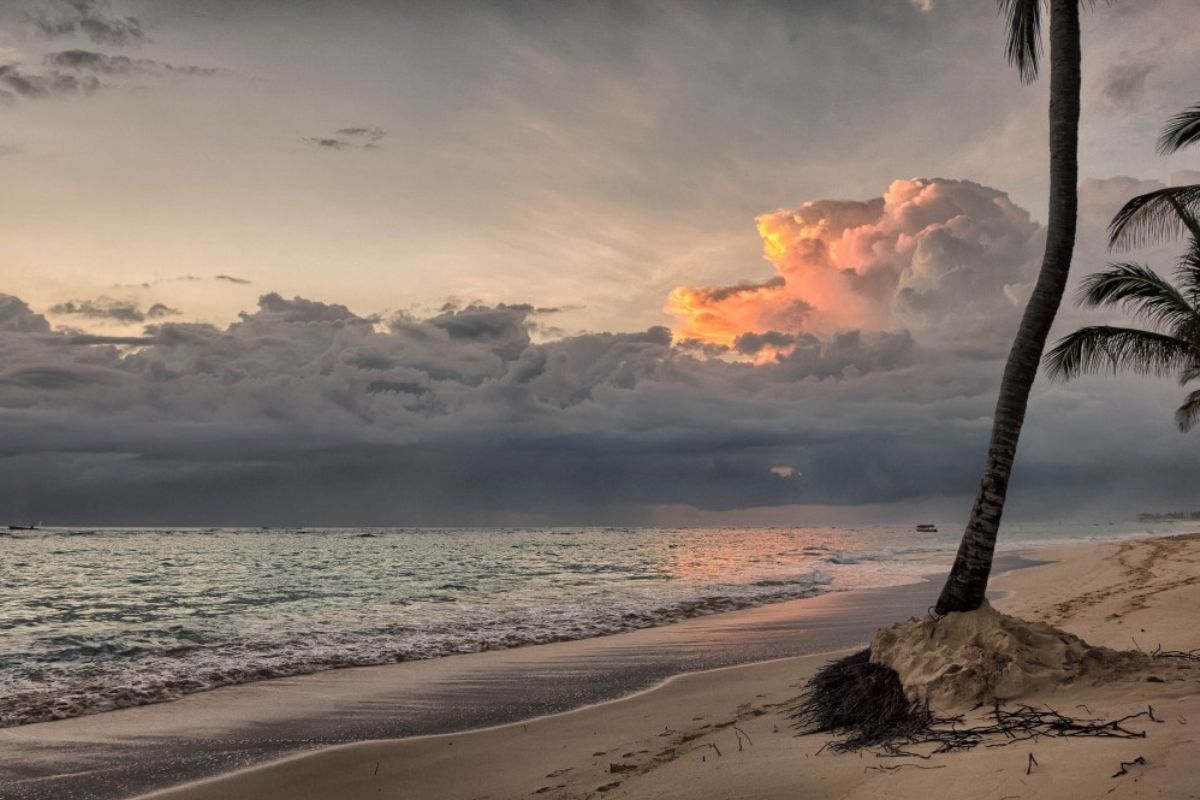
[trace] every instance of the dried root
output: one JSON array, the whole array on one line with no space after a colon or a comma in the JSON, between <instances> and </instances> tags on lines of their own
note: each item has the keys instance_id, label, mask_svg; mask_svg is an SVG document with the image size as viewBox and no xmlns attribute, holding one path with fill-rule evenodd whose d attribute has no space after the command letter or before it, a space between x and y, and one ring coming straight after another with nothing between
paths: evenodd
<instances>
[{"instance_id":1,"label":"dried root","mask_svg":"<svg viewBox=\"0 0 1200 800\"><path fill-rule=\"evenodd\" d=\"M801 733L829 732L841 735L822 748L841 753L877 747L880 756L929 758L927 754L912 752L905 747L935 745L930 754L967 750L980 745L995 747L1047 737L1143 738L1146 734L1126 727L1127 723L1141 718L1158 723L1152 708L1114 720L1081 719L1069 717L1049 707L1021 705L1010 708L995 702L988 722L972 726L965 725L964 716L934 716L928 705L908 700L895 670L869 661L869 650L827 664L810 680L790 716Z\"/></svg>"},{"instance_id":2,"label":"dried root","mask_svg":"<svg viewBox=\"0 0 1200 800\"><path fill-rule=\"evenodd\" d=\"M1157 658L1166 658L1194 662L1200 662L1200 649L1195 649L1186 651L1174 650L1164 650L1160 643L1150 655Z\"/></svg>"}]
</instances>

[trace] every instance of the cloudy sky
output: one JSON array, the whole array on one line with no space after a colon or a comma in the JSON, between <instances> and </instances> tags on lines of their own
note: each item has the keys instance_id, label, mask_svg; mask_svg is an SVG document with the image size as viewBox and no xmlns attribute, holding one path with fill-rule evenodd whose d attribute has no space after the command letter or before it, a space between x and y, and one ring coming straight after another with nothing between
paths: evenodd
<instances>
[{"instance_id":1,"label":"cloudy sky","mask_svg":"<svg viewBox=\"0 0 1200 800\"><path fill-rule=\"evenodd\" d=\"M1045 202L1045 81L1025 88L1003 61L1003 30L992 3L978 0L793 0L789 2L235 2L231 0L11 0L0 9L0 514L51 522L150 524L721 524L964 517L980 469L1000 368L1041 252ZM1172 428L1181 390L1169 381L1099 380L1038 385L1014 481L1011 516L1106 518L1194 505L1196 439ZM1103 225L1131 193L1198 176L1196 153L1158 158L1153 141L1163 119L1196 101L1194 43L1200 36L1193 0L1127 0L1086 15L1081 230L1075 277L1104 265ZM1065 309L1056 334L1093 318ZM1172 247L1136 257L1169 268Z\"/></svg>"}]
</instances>

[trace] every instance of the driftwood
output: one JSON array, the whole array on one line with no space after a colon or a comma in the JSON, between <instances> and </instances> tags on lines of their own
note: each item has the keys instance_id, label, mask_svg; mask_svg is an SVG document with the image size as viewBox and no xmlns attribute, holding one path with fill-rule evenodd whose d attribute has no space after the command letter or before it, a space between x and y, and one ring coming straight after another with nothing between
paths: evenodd
<instances>
[{"instance_id":1,"label":"driftwood","mask_svg":"<svg viewBox=\"0 0 1200 800\"><path fill-rule=\"evenodd\" d=\"M1120 777L1128 773L1128 767L1139 765L1145 765L1147 762L1143 756L1139 756L1128 762L1121 762L1119 766L1119 770L1110 777L1114 778Z\"/></svg>"}]
</instances>

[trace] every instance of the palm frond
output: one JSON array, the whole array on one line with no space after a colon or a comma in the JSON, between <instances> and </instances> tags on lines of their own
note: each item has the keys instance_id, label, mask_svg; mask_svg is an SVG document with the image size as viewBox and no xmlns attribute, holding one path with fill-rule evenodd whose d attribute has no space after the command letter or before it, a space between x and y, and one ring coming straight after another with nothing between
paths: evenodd
<instances>
[{"instance_id":1,"label":"palm frond","mask_svg":"<svg viewBox=\"0 0 1200 800\"><path fill-rule=\"evenodd\" d=\"M1179 287L1180 291L1194 307L1200 308L1200 240L1194 239L1189 239L1188 246L1178 260L1174 273L1175 284Z\"/></svg>"},{"instance_id":2,"label":"palm frond","mask_svg":"<svg viewBox=\"0 0 1200 800\"><path fill-rule=\"evenodd\" d=\"M1186 342L1164 334L1138 329L1107 326L1091 326L1082 328L1063 338L1044 356L1043 363L1051 379L1070 379L1086 374L1113 374L1124 371L1161 377L1192 368L1200 361L1200 351Z\"/></svg>"},{"instance_id":3,"label":"palm frond","mask_svg":"<svg viewBox=\"0 0 1200 800\"><path fill-rule=\"evenodd\" d=\"M1200 390L1196 390L1188 394L1183 404L1176 410L1175 417L1177 425L1181 431L1188 431L1196 425L1197 421L1200 421Z\"/></svg>"},{"instance_id":4,"label":"palm frond","mask_svg":"<svg viewBox=\"0 0 1200 800\"><path fill-rule=\"evenodd\" d=\"M1176 336L1184 329L1200 324L1200 312L1167 280L1146 266L1130 263L1110 264L1109 270L1086 276L1080 284L1078 303L1084 307L1119 306L1135 317L1169 330Z\"/></svg>"},{"instance_id":5,"label":"palm frond","mask_svg":"<svg viewBox=\"0 0 1200 800\"><path fill-rule=\"evenodd\" d=\"M1200 103L1172 117L1163 129L1158 144L1158 152L1163 155L1171 154L1184 147L1200 141Z\"/></svg>"},{"instance_id":6,"label":"palm frond","mask_svg":"<svg viewBox=\"0 0 1200 800\"><path fill-rule=\"evenodd\" d=\"M1181 386L1189 383L1200 377L1200 363L1199 363L1183 370L1178 376L1178 381Z\"/></svg>"},{"instance_id":7,"label":"palm frond","mask_svg":"<svg viewBox=\"0 0 1200 800\"><path fill-rule=\"evenodd\" d=\"M1005 16L1008 30L1006 44L1006 58L1011 65L1018 68L1022 82L1029 83L1035 80L1038 76L1042 51L1041 20L1041 0L998 0L1001 13Z\"/></svg>"},{"instance_id":8,"label":"palm frond","mask_svg":"<svg viewBox=\"0 0 1200 800\"><path fill-rule=\"evenodd\" d=\"M1131 248L1176 238L1186 231L1200 239L1200 184L1168 187L1135 197L1126 203L1112 220L1109 227L1109 248Z\"/></svg>"}]
</instances>

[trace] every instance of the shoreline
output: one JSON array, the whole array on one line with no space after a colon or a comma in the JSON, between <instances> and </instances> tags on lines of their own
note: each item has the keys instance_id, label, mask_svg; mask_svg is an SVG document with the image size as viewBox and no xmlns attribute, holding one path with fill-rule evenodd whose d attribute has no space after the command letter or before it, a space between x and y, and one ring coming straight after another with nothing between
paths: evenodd
<instances>
[{"instance_id":1,"label":"shoreline","mask_svg":"<svg viewBox=\"0 0 1200 800\"><path fill-rule=\"evenodd\" d=\"M1017 748L983 749L937 757L937 762L866 763L854 756L820 755L824 736L794 736L779 713L805 678L833 653L822 653L675 676L635 695L565 713L482 730L393 741L361 742L315 751L144 796L148 800L216 800L220 798L317 798L337 795L424 798L510 798L659 797L785 798L807 787L817 796L866 797L968 796L979 797L1058 797L1082 791L1100 796L1188 796L1189 768L1200 748L1186 727L1187 714L1200 715L1195 678L1147 684L1065 688L1046 702L1083 705L1105 716L1144 710L1148 698L1164 719L1140 740L1044 740ZM1157 639L1184 650L1200 645L1200 633L1180 630L1177 608L1194 610L1200 595L1200 534L1087 546L1075 545L1035 551L1047 560L1036 568L1010 571L996 582L1005 595L995 603L1006 612L1047 619L1098 644L1120 646L1122 638L1144 636L1147 648ZM1146 762L1119 782L1108 774L1140 753ZM1037 771L1030 771L1026 751L1037 753Z\"/></svg>"},{"instance_id":2,"label":"shoreline","mask_svg":"<svg viewBox=\"0 0 1200 800\"><path fill-rule=\"evenodd\" d=\"M817 560L773 578L711 585L707 591L684 593L689 599L651 597L640 605L604 599L598 608L582 606L556 621L548 614L549 625L531 614L532 622L503 619L442 619L440 628L434 616L418 617L409 625L404 611L393 609L389 624L401 623L401 632L380 636L368 626L360 631L352 622L324 631L292 631L284 637L255 638L255 629L231 637L180 618L155 632L120 631L118 636L90 641L86 635L55 635L40 639L36 624L16 633L16 650L24 654L12 663L10 691L0 699L0 729L61 720L180 700L189 695L266 680L286 679L335 670L386 665L598 637L674 624L688 619L807 598L833 591L850 591L921 583L950 563L947 543L934 547L875 543L870 547L845 550L825 544L804 544L804 555ZM1001 553L1000 563L1030 548L1026 542ZM143 646L140 637L166 636L166 644ZM1143 534L1123 532L1098 538L1109 541ZM886 562L884 586L879 585L876 563ZM241 638L250 643L244 652L235 646ZM86 657L89 647L101 653L94 659ZM257 532L234 530L218 532L234 535ZM1043 539L1036 546L1052 546L1056 541ZM154 531L132 530L115 533L146 534ZM124 649L136 654L132 660L124 658Z\"/></svg>"},{"instance_id":3,"label":"shoreline","mask_svg":"<svg viewBox=\"0 0 1200 800\"><path fill-rule=\"evenodd\" d=\"M892 621L900 610L922 614L941 584L927 578L921 582L876 589L835 591L800 599L698 617L672 624L599 637L393 664L350 668L238 685L187 695L179 700L66 719L0 729L0 786L20 800L75 798L82 800L115 800L264 763L299 752L317 752L319 748L372 740L393 740L487 728L579 708L645 691L670 677L722 667L830 652L862 644L879 625ZM1013 553L998 556L998 570L1017 568L1027 563Z\"/></svg>"},{"instance_id":4,"label":"shoreline","mask_svg":"<svg viewBox=\"0 0 1200 800\"><path fill-rule=\"evenodd\" d=\"M574 693L566 707L528 705L515 723L504 714L489 723L486 712L472 719L456 714L449 729L358 735L345 739L323 736L280 740L270 734L315 724L328 731L349 718L361 721L397 711L401 706L382 704L371 681L387 677L363 673L393 671L410 665L360 668L215 690L166 704L0 731L11 756L13 744L25 752L51 756L40 776L26 774L13 797L270 797L270 786L245 787L275 773L283 764L310 774L316 762L354 760L381 748L385 757L395 748L426 751L434 743L474 741L511 735L514 730L569 725L574 718L628 715L627 709L662 708L662 698L699 691L729 695L729 689L710 689L743 682L794 685L834 654L862 645L876 627L923 611L940 585L936 580L885 589L847 591L709 616L667 626L597 638L411 663L430 665L456 660L489 662L486 676L469 672L421 676L456 690L425 696L426 703L450 700L459 705L480 701L479 684L485 684L490 692L529 691L529 682L513 687L514 667L545 666L551 650L581 650L576 659L561 659L554 666L563 672L579 671L581 664L615 653L628 660L631 650L698 649L710 657L658 675L632 665L641 684L607 685L592 699ZM164 769L163 764L181 765L179 744L196 745L201 739L180 739L180 725L162 727L163 713L146 720L143 711L177 708L193 697L218 698L192 705L171 716L187 719L187 728L229 748L219 757L184 760L182 769ZM1012 562L994 587L1005 595L996 601L1005 611L1039 582L1020 579L1065 561L1016 562L1017 552L999 554ZM1097 544L1090 542L1019 551L1020 558L1082 559L1090 550L1138 547L1142 543L1162 540L1144 538ZM306 714L278 715L279 701L313 698L295 684L310 679L325 685L313 689L333 699L353 699L350 709L330 715L336 703L308 708ZM714 638L728 651L735 649L742 662L710 663ZM797 651L769 656L770 643L786 640L795 648L797 637L808 646ZM252 719L268 713L249 727L229 719L232 706L243 706ZM84 758L74 765L57 763L53 756L82 746ZM79 724L87 720L122 721L123 725ZM295 786L277 797L328 795L298 793ZM41 728L36 737L2 735ZM403 796L456 797L444 794L413 794L410 785ZM747 725L772 712L766 709L743 721ZM132 756L133 764L114 770L112 765ZM637 640L615 648L603 646L630 638ZM140 737L135 746L121 746L127 737ZM552 785L538 796L558 797ZM760 648L752 653L745 652L747 641ZM0 776L8 759L0 759ZM218 795L204 792L219 786Z\"/></svg>"},{"instance_id":5,"label":"shoreline","mask_svg":"<svg viewBox=\"0 0 1200 800\"><path fill-rule=\"evenodd\" d=\"M145 800L289 799L324 798L338 794L392 798L680 798L793 798L804 788L816 795L852 798L910 798L956 794L981 798L1083 796L1192 796L1190 768L1200 748L1186 726L1188 713L1200 716L1195 670L1182 669L1183 679L1153 684L1066 687L1045 701L1068 706L1077 702L1105 717L1144 709L1149 698L1163 719L1140 740L1042 740L1018 747L985 748L938 757L936 762L866 763L854 756L821 756L825 736L794 736L779 715L806 676L833 655L826 653L677 676L636 695L562 714L485 730L396 741L374 741L330 748L145 796ZM1200 644L1200 632L1179 630L1177 610L1194 608L1200 594L1200 534L1090 546L1055 547L1037 553L1048 560L1036 569L1009 571L996 584L1006 595L995 604L1007 612L1049 620L1098 643L1118 647L1121 638L1175 636L1165 642L1186 650ZM1145 761L1118 775L1111 771L1136 757ZM1037 751L1036 771L1026 758Z\"/></svg>"}]
</instances>

